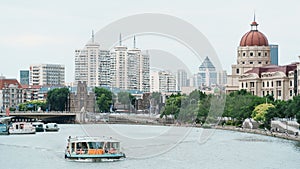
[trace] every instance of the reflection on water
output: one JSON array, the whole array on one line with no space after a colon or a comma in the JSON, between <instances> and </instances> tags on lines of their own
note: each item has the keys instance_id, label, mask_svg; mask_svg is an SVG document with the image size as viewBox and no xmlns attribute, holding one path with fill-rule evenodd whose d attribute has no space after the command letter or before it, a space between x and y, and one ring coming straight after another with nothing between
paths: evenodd
<instances>
[{"instance_id":1,"label":"reflection on water","mask_svg":"<svg viewBox=\"0 0 300 169\"><path fill-rule=\"evenodd\" d=\"M294 143L296 150L298 150L300 153L300 141L296 142L295 141L295 145Z\"/></svg>"},{"instance_id":2,"label":"reflection on water","mask_svg":"<svg viewBox=\"0 0 300 169\"><path fill-rule=\"evenodd\" d=\"M204 168L209 169L227 168L234 169L246 168L249 169L272 168L290 168L292 169L300 167L300 143L292 141L271 137L246 133L234 132L230 131L216 130L210 139L204 144L200 144L197 140L204 129L194 128L188 130L185 128L176 128L168 129L169 133L160 134L167 129L162 126L145 126L123 125L113 125L114 130L122 131L122 135L112 133L108 126L102 125L60 125L61 129L59 132L51 133L44 132L33 135L20 135L0 136L0 158L1 168L26 168L35 169L70 168L74 169L87 168L103 168L107 169L120 168L136 169L134 168L153 169L167 168L177 169L187 168L192 169ZM68 136L83 136L86 135L98 136L102 135L111 136L121 141L123 151L129 156L125 160L114 162L89 163L77 162L71 162L64 159L64 151L67 141ZM130 137L123 137L126 133L130 133ZM260 161L254 164L253 161Z\"/></svg>"},{"instance_id":3,"label":"reflection on water","mask_svg":"<svg viewBox=\"0 0 300 169\"><path fill-rule=\"evenodd\" d=\"M273 140L269 140L264 138L260 138L256 136L255 137L253 136L248 136L250 137L246 137L235 139L239 141L255 142L270 142Z\"/></svg>"}]
</instances>

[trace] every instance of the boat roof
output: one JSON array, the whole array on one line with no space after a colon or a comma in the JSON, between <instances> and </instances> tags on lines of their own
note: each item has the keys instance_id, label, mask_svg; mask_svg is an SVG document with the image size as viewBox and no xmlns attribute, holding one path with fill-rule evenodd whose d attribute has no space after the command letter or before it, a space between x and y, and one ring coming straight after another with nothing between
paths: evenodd
<instances>
[{"instance_id":1,"label":"boat roof","mask_svg":"<svg viewBox=\"0 0 300 169\"><path fill-rule=\"evenodd\" d=\"M49 125L53 125L58 123L46 123Z\"/></svg>"},{"instance_id":2,"label":"boat roof","mask_svg":"<svg viewBox=\"0 0 300 169\"><path fill-rule=\"evenodd\" d=\"M121 142L116 140L115 140L110 137L109 138L105 137L100 137L84 136L77 136L75 137L69 137L69 142Z\"/></svg>"},{"instance_id":3,"label":"boat roof","mask_svg":"<svg viewBox=\"0 0 300 169\"><path fill-rule=\"evenodd\" d=\"M30 122L14 122L11 124L31 124L29 125L33 124Z\"/></svg>"},{"instance_id":4,"label":"boat roof","mask_svg":"<svg viewBox=\"0 0 300 169\"><path fill-rule=\"evenodd\" d=\"M45 124L42 122L32 122L32 124Z\"/></svg>"}]
</instances>

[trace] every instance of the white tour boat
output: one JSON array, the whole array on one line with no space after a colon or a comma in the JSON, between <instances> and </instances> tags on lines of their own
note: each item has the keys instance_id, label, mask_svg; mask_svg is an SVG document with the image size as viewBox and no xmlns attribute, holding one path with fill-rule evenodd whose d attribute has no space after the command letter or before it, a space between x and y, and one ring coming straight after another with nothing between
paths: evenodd
<instances>
[{"instance_id":1,"label":"white tour boat","mask_svg":"<svg viewBox=\"0 0 300 169\"><path fill-rule=\"evenodd\" d=\"M65 158L68 159L78 161L87 161L94 162L106 160L115 160L123 158L126 158L125 154L121 152L120 142L116 140L114 140L110 138L109 139L98 137L69 137L68 139L67 146L65 152Z\"/></svg>"},{"instance_id":2,"label":"white tour boat","mask_svg":"<svg viewBox=\"0 0 300 169\"><path fill-rule=\"evenodd\" d=\"M9 134L35 134L36 132L35 127L32 127L34 126L30 123L26 122L14 122L14 124L13 122L9 128Z\"/></svg>"},{"instance_id":3,"label":"white tour boat","mask_svg":"<svg viewBox=\"0 0 300 169\"><path fill-rule=\"evenodd\" d=\"M44 132L44 123L39 121L35 122L32 122L32 124L35 128L36 132Z\"/></svg>"},{"instance_id":4,"label":"white tour boat","mask_svg":"<svg viewBox=\"0 0 300 169\"><path fill-rule=\"evenodd\" d=\"M45 131L49 132L50 131L59 131L59 127L58 127L57 123L47 123L45 129Z\"/></svg>"}]
</instances>

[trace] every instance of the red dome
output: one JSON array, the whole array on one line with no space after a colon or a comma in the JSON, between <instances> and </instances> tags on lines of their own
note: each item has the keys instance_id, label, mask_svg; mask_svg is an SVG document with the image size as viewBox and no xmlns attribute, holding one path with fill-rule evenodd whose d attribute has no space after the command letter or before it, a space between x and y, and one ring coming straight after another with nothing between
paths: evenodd
<instances>
[{"instance_id":1,"label":"red dome","mask_svg":"<svg viewBox=\"0 0 300 169\"><path fill-rule=\"evenodd\" d=\"M248 32L242 37L242 38L240 42L240 46L268 46L268 41L265 35L262 33L256 30L252 30Z\"/></svg>"},{"instance_id":2,"label":"red dome","mask_svg":"<svg viewBox=\"0 0 300 169\"><path fill-rule=\"evenodd\" d=\"M243 36L240 42L240 46L268 46L268 41L265 35L257 30L257 27L258 25L254 20L251 24L252 29Z\"/></svg>"}]
</instances>

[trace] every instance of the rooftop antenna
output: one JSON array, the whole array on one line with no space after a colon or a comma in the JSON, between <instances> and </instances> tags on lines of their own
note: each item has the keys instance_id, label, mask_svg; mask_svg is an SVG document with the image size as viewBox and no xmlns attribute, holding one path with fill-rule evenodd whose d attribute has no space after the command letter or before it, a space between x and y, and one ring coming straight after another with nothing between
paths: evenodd
<instances>
[{"instance_id":1,"label":"rooftop antenna","mask_svg":"<svg viewBox=\"0 0 300 169\"><path fill-rule=\"evenodd\" d=\"M256 22L255 9L254 12L254 17L253 21Z\"/></svg>"},{"instance_id":2,"label":"rooftop antenna","mask_svg":"<svg viewBox=\"0 0 300 169\"><path fill-rule=\"evenodd\" d=\"M120 32L119 39L119 45L122 46L122 37Z\"/></svg>"},{"instance_id":3,"label":"rooftop antenna","mask_svg":"<svg viewBox=\"0 0 300 169\"><path fill-rule=\"evenodd\" d=\"M94 30L92 30L92 43L94 43Z\"/></svg>"},{"instance_id":4,"label":"rooftop antenna","mask_svg":"<svg viewBox=\"0 0 300 169\"><path fill-rule=\"evenodd\" d=\"M134 50L136 47L136 39L134 34Z\"/></svg>"}]
</instances>

